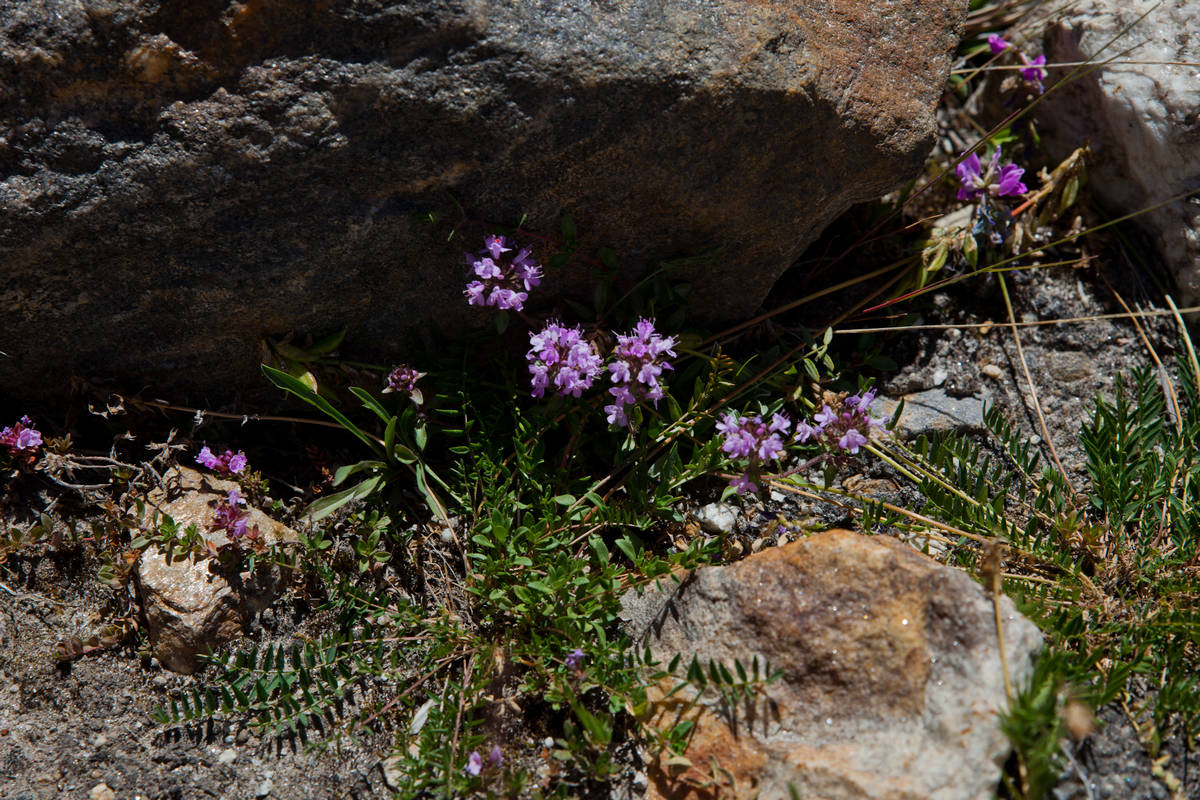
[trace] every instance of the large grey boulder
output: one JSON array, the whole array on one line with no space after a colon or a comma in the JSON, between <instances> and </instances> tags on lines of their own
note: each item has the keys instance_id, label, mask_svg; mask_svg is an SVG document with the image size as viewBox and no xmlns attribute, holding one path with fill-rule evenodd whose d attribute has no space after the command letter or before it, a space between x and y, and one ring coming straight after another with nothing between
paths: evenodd
<instances>
[{"instance_id":1,"label":"large grey boulder","mask_svg":"<svg viewBox=\"0 0 1200 800\"><path fill-rule=\"evenodd\" d=\"M1061 158L1088 141L1096 159L1089 166L1089 189L1115 216L1137 212L1186 191L1200 192L1200 138L1197 134L1197 113L1200 103L1200 3L1196 0L1168 3L1087 0L1060 4L1049 16L1055 21L1044 37L1048 62L1104 61L1129 51L1105 66L1069 84L1042 103L1038 111L1044 141L1054 156ZM1153 240L1179 285L1182 301L1190 303L1200 299L1200 202L1194 196L1141 215L1136 219ZM1050 84L1071 68L1052 71Z\"/></svg>"},{"instance_id":2,"label":"large grey boulder","mask_svg":"<svg viewBox=\"0 0 1200 800\"><path fill-rule=\"evenodd\" d=\"M73 374L113 374L137 385L221 392L263 385L256 369L263 334L328 331L348 324L350 341L384 359L401 349L408 329L432 323L450 332L488 318L465 305L463 251L480 248L487 223L524 224L538 259L547 259L564 212L577 219L582 250L612 246L630 277L661 257L720 253L679 269L678 278L693 281L694 312L716 320L751 313L780 274L838 213L914 179L934 140L934 112L967 7L963 0L900 0L890 3L754 3L729 0L584 0L544 2L329 0L325 2L194 0L0 0L0 256L4 265L5 329L0 342L0 383L19 395L54 396ZM587 293L591 264L579 261L551 277L541 291ZM442 215L440 226L420 221L428 211Z\"/></svg>"}]
</instances>

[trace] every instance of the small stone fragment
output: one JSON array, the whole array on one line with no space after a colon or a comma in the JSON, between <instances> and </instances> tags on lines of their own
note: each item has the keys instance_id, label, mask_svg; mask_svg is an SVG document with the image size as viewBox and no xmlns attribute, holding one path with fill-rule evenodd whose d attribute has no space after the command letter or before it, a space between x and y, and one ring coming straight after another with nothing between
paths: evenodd
<instances>
[{"instance_id":1,"label":"small stone fragment","mask_svg":"<svg viewBox=\"0 0 1200 800\"><path fill-rule=\"evenodd\" d=\"M255 790L255 797L265 797L270 795L273 790L273 782L268 778L260 783Z\"/></svg>"},{"instance_id":2,"label":"small stone fragment","mask_svg":"<svg viewBox=\"0 0 1200 800\"><path fill-rule=\"evenodd\" d=\"M729 505L722 503L711 503L700 508L696 514L696 518L705 532L714 535L728 534L733 531L736 523L736 511Z\"/></svg>"},{"instance_id":3,"label":"small stone fragment","mask_svg":"<svg viewBox=\"0 0 1200 800\"><path fill-rule=\"evenodd\" d=\"M986 364L981 369L981 373L985 376L994 380L1000 380L1003 374L1002 370L999 366L992 364Z\"/></svg>"},{"instance_id":4,"label":"small stone fragment","mask_svg":"<svg viewBox=\"0 0 1200 800\"><path fill-rule=\"evenodd\" d=\"M90 790L89 795L90 800L115 800L115 792L105 783L103 782L96 785Z\"/></svg>"},{"instance_id":5,"label":"small stone fragment","mask_svg":"<svg viewBox=\"0 0 1200 800\"><path fill-rule=\"evenodd\" d=\"M222 751L218 757L218 762L223 765L229 765L235 762L237 758L237 751L233 748L227 748Z\"/></svg>"},{"instance_id":6,"label":"small stone fragment","mask_svg":"<svg viewBox=\"0 0 1200 800\"><path fill-rule=\"evenodd\" d=\"M904 395L904 409L895 431L904 439L935 432L952 431L981 431L984 427L982 400L972 397L959 398L949 396L942 388L934 388L926 391ZM879 398L879 411L888 420L894 415L898 402L887 398Z\"/></svg>"}]
</instances>

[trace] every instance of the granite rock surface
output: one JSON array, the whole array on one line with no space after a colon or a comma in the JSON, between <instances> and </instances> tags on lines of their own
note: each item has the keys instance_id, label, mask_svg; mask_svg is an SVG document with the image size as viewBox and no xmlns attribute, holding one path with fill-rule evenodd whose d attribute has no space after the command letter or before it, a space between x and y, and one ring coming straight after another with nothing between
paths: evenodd
<instances>
[{"instance_id":1,"label":"granite rock surface","mask_svg":"<svg viewBox=\"0 0 1200 800\"><path fill-rule=\"evenodd\" d=\"M357 354L383 360L400 357L412 331L453 332L490 322L463 302L464 251L478 249L490 224L523 225L538 259L550 257L564 213L577 219L580 253L612 247L629 279L662 258L709 256L680 265L673 276L692 283L692 313L714 319L744 318L822 228L851 204L877 197L915 177L935 139L934 111L967 10L963 0L899 0L889 3L605 0L542 1L228 0L0 0L0 246L6 314L0 384L19 399L61 397L71 376L108 377L135 388L223 397L267 388L257 370L262 336L295 332L318 335L347 326ZM590 297L591 266L579 260L552 274L540 291Z\"/></svg>"}]
</instances>

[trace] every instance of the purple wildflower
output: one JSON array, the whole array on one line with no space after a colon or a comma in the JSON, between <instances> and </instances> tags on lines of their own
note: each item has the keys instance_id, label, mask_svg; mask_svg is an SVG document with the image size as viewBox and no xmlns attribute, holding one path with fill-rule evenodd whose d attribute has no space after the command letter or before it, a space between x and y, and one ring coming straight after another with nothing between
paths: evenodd
<instances>
[{"instance_id":1,"label":"purple wildflower","mask_svg":"<svg viewBox=\"0 0 1200 800\"><path fill-rule=\"evenodd\" d=\"M244 452L240 451L236 454L229 450L220 456L215 455L208 446L204 446L196 458L196 462L223 475L237 474L243 472L249 463Z\"/></svg>"},{"instance_id":2,"label":"purple wildflower","mask_svg":"<svg viewBox=\"0 0 1200 800\"><path fill-rule=\"evenodd\" d=\"M990 34L987 38L987 42L993 54L998 54L1009 48L1011 45L1005 40L997 34Z\"/></svg>"},{"instance_id":3,"label":"purple wildflower","mask_svg":"<svg viewBox=\"0 0 1200 800\"><path fill-rule=\"evenodd\" d=\"M583 390L590 388L603 369L602 360L592 345L584 339L582 327L567 328L556 322L549 322L540 333L530 333L530 349L527 354L531 376L532 396L542 398L547 388L553 387L558 395L580 397Z\"/></svg>"},{"instance_id":4,"label":"purple wildflower","mask_svg":"<svg viewBox=\"0 0 1200 800\"><path fill-rule=\"evenodd\" d=\"M489 754L489 768L497 769L502 766L504 760L502 750L498 744L494 744Z\"/></svg>"},{"instance_id":5,"label":"purple wildflower","mask_svg":"<svg viewBox=\"0 0 1200 800\"><path fill-rule=\"evenodd\" d=\"M33 423L28 416L24 416L14 425L0 430L0 444L12 451L32 450L43 444L42 434L32 427Z\"/></svg>"},{"instance_id":6,"label":"purple wildflower","mask_svg":"<svg viewBox=\"0 0 1200 800\"><path fill-rule=\"evenodd\" d=\"M501 309L522 310L524 302L528 299L528 291L540 284L542 276L540 267L530 259L531 252L528 248L522 249L505 264L502 255L512 252L509 241L504 236L490 236L485 239L485 249L477 256L468 255L467 260L471 266L477 279L470 282L464 291L470 305L491 306Z\"/></svg>"},{"instance_id":7,"label":"purple wildflower","mask_svg":"<svg viewBox=\"0 0 1200 800\"><path fill-rule=\"evenodd\" d=\"M629 424L625 406L649 400L657 407L657 402L664 394L659 378L664 370L672 370L673 366L664 359L677 355L673 349L677 342L674 336L665 337L655 331L654 320L642 318L630 334L616 334L617 344L613 352L613 360L608 367L614 387L608 389L615 402L604 407L609 423L623 426Z\"/></svg>"},{"instance_id":8,"label":"purple wildflower","mask_svg":"<svg viewBox=\"0 0 1200 800\"><path fill-rule=\"evenodd\" d=\"M959 200L974 201L984 195L999 196L1017 196L1026 192L1028 188L1020 181L1025 169L1010 163L1000 167L999 161L1001 152L998 147L994 152L986 171L983 170L977 154L973 152L956 166L956 173L962 185L957 194Z\"/></svg>"},{"instance_id":9,"label":"purple wildflower","mask_svg":"<svg viewBox=\"0 0 1200 800\"><path fill-rule=\"evenodd\" d=\"M731 485L741 494L757 491L757 487L749 475L756 474L762 463L780 458L785 452L784 437L792 423L784 414L774 413L770 422L764 422L760 415L738 417L735 411L723 415L715 427L723 435L722 450L732 459L745 459L750 461L748 469L740 476L731 481Z\"/></svg>"},{"instance_id":10,"label":"purple wildflower","mask_svg":"<svg viewBox=\"0 0 1200 800\"><path fill-rule=\"evenodd\" d=\"M564 663L571 670L577 672L581 670L582 662L585 657L584 651L580 648L576 648L566 656Z\"/></svg>"},{"instance_id":11,"label":"purple wildflower","mask_svg":"<svg viewBox=\"0 0 1200 800\"><path fill-rule=\"evenodd\" d=\"M464 771L471 776L479 776L483 770L483 759L478 751L473 751L469 754L467 764Z\"/></svg>"},{"instance_id":12,"label":"purple wildflower","mask_svg":"<svg viewBox=\"0 0 1200 800\"><path fill-rule=\"evenodd\" d=\"M406 365L400 365L393 368L387 378L387 386L383 389L382 393L396 392L408 395L416 405L423 404L423 395L416 383L427 374Z\"/></svg>"},{"instance_id":13,"label":"purple wildflower","mask_svg":"<svg viewBox=\"0 0 1200 800\"><path fill-rule=\"evenodd\" d=\"M1020 53L1019 55L1022 62L1025 66L1019 70L1022 77L1036 88L1039 93L1043 90L1043 82L1048 75L1047 71L1043 68L1046 62L1045 54L1039 55L1032 60L1026 57L1024 53Z\"/></svg>"},{"instance_id":14,"label":"purple wildflower","mask_svg":"<svg viewBox=\"0 0 1200 800\"><path fill-rule=\"evenodd\" d=\"M43 435L33 427L33 423L28 416L24 416L11 427L4 427L0 432L0 445L10 451L12 462L17 465L32 467L37 458L36 451L43 443Z\"/></svg>"},{"instance_id":15,"label":"purple wildflower","mask_svg":"<svg viewBox=\"0 0 1200 800\"><path fill-rule=\"evenodd\" d=\"M817 440L830 449L836 448L854 455L868 442L870 428L883 426L884 420L870 417L870 407L876 396L876 390L872 388L846 398L840 402L840 411L835 411L828 403L824 404L821 411L814 415L813 419L816 424L799 423L796 428L796 440L801 441Z\"/></svg>"},{"instance_id":16,"label":"purple wildflower","mask_svg":"<svg viewBox=\"0 0 1200 800\"><path fill-rule=\"evenodd\" d=\"M217 507L208 529L215 531L224 531L231 540L238 540L247 534L247 512L242 508L244 501L236 489L231 489L226 498Z\"/></svg>"}]
</instances>

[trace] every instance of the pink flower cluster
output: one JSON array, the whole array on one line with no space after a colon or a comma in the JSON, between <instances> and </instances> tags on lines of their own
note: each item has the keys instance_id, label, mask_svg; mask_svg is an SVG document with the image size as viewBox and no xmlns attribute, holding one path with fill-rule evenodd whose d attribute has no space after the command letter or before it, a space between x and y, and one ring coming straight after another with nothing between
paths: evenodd
<instances>
[{"instance_id":1,"label":"pink flower cluster","mask_svg":"<svg viewBox=\"0 0 1200 800\"><path fill-rule=\"evenodd\" d=\"M860 394L851 395L842 401L842 410L836 413L828 403L824 404L821 411L812 417L815 425L803 422L796 426L796 440L803 442L811 440L822 441L831 451L834 447L851 454L856 454L868 441L871 428L884 426L884 420L870 417L870 406L876 395L876 390L872 388Z\"/></svg>"},{"instance_id":2,"label":"pink flower cluster","mask_svg":"<svg viewBox=\"0 0 1200 800\"><path fill-rule=\"evenodd\" d=\"M526 356L531 374L532 396L542 398L547 389L553 387L558 395L580 397L583 390L588 389L603 370L602 361L594 346L585 339L581 327L568 328L556 322L549 322L540 333L531 333L529 338L531 347Z\"/></svg>"},{"instance_id":3,"label":"pink flower cluster","mask_svg":"<svg viewBox=\"0 0 1200 800\"><path fill-rule=\"evenodd\" d=\"M32 451L43 444L42 434L32 426L32 422L28 416L24 416L14 425L0 430L0 444L14 452L27 450Z\"/></svg>"},{"instance_id":4,"label":"pink flower cluster","mask_svg":"<svg viewBox=\"0 0 1200 800\"><path fill-rule=\"evenodd\" d=\"M208 446L204 446L196 458L196 462L223 475L227 475L240 473L246 468L248 461L243 451L235 454L227 449L224 454L220 456L215 455Z\"/></svg>"},{"instance_id":5,"label":"pink flower cluster","mask_svg":"<svg viewBox=\"0 0 1200 800\"><path fill-rule=\"evenodd\" d=\"M617 344L613 352L613 360L608 367L613 385L609 390L615 401L604 408L609 423L624 426L629 424L626 407L648 400L656 405L663 395L663 389L658 380L664 370L674 369L665 357L675 357L674 347L677 343L675 337L665 337L655 331L654 320L642 318L630 334L616 334Z\"/></svg>"},{"instance_id":6,"label":"pink flower cluster","mask_svg":"<svg viewBox=\"0 0 1200 800\"><path fill-rule=\"evenodd\" d=\"M464 292L470 305L492 306L502 310L509 309L521 311L524 303L528 298L528 291L540 284L542 275L540 267L530 259L529 248L522 249L506 263L502 258L503 254L511 252L510 242L506 237L493 235L485 238L485 247L478 256L468 255L467 260L472 267L477 280L469 282Z\"/></svg>"},{"instance_id":7,"label":"pink flower cluster","mask_svg":"<svg viewBox=\"0 0 1200 800\"><path fill-rule=\"evenodd\" d=\"M716 426L723 438L722 449L731 459L748 460L750 465L743 474L732 480L730 485L740 494L759 491L752 479L752 475L757 475L763 463L781 458L785 451L785 438L791 426L791 421L786 415L775 413L769 422L765 422L760 415L739 417L735 411L723 415Z\"/></svg>"},{"instance_id":8,"label":"pink flower cluster","mask_svg":"<svg viewBox=\"0 0 1200 800\"><path fill-rule=\"evenodd\" d=\"M1016 52L1024 66L1019 71L1023 79L1040 95L1044 90L1044 82L1048 75L1044 67L1046 60L1045 55L1040 55L1030 60L1024 53L996 34L990 34L987 39L990 50L995 55L1011 50Z\"/></svg>"},{"instance_id":9,"label":"pink flower cluster","mask_svg":"<svg viewBox=\"0 0 1200 800\"><path fill-rule=\"evenodd\" d=\"M247 535L247 512L241 507L246 504L236 489L231 489L228 493L227 498L219 504L214 513L213 519L209 526L210 531L223 531L232 540L237 540Z\"/></svg>"}]
</instances>

